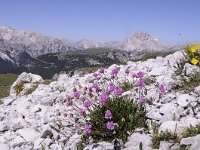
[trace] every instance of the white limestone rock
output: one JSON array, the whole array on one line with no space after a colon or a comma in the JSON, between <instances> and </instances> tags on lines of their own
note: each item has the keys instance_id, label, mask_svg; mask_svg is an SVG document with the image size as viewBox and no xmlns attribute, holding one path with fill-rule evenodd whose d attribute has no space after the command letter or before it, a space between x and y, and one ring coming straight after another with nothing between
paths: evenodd
<instances>
[{"instance_id":1,"label":"white limestone rock","mask_svg":"<svg viewBox=\"0 0 200 150\"><path fill-rule=\"evenodd\" d=\"M80 135L76 133L74 135L70 137L68 143L67 142L67 147L65 148L70 149L76 149L76 144L78 144L81 140L81 135Z\"/></svg>"},{"instance_id":2,"label":"white limestone rock","mask_svg":"<svg viewBox=\"0 0 200 150\"><path fill-rule=\"evenodd\" d=\"M159 109L154 109L150 110L147 114L148 118L155 120L159 120L157 121L161 120L162 116L159 111Z\"/></svg>"},{"instance_id":3,"label":"white limestone rock","mask_svg":"<svg viewBox=\"0 0 200 150\"><path fill-rule=\"evenodd\" d=\"M4 121L0 121L0 132L2 132L6 131L10 129L10 125L6 122Z\"/></svg>"},{"instance_id":4,"label":"white limestone rock","mask_svg":"<svg viewBox=\"0 0 200 150\"><path fill-rule=\"evenodd\" d=\"M26 92L27 90L31 88L35 85L41 83L45 82L44 81L41 76L29 73L23 72L22 74L18 76L17 80L13 83L10 89L10 96L17 96L16 90L16 86L20 84L21 83L23 83L23 90L21 92L22 94Z\"/></svg>"},{"instance_id":5,"label":"white limestone rock","mask_svg":"<svg viewBox=\"0 0 200 150\"><path fill-rule=\"evenodd\" d=\"M184 117L180 119L180 123L186 128L189 128L191 126L195 127L196 125L200 124L200 119L194 118L196 117L187 116L185 117Z\"/></svg>"},{"instance_id":6,"label":"white limestone rock","mask_svg":"<svg viewBox=\"0 0 200 150\"><path fill-rule=\"evenodd\" d=\"M167 67L166 66L163 66L159 67L154 67L151 71L150 73L149 71L149 75L152 76L159 76L165 74L166 74Z\"/></svg>"},{"instance_id":7,"label":"white limestone rock","mask_svg":"<svg viewBox=\"0 0 200 150\"><path fill-rule=\"evenodd\" d=\"M180 147L181 146L177 143L173 144L175 143L170 143L165 141L161 141L160 143L159 150L169 150L169 149L173 150L177 149L178 150Z\"/></svg>"},{"instance_id":8,"label":"white limestone rock","mask_svg":"<svg viewBox=\"0 0 200 150\"><path fill-rule=\"evenodd\" d=\"M159 128L159 133L162 132L166 132L169 131L167 132L177 133L179 135L183 132L185 128L184 127L179 121L167 121L163 122Z\"/></svg>"},{"instance_id":9,"label":"white limestone rock","mask_svg":"<svg viewBox=\"0 0 200 150\"><path fill-rule=\"evenodd\" d=\"M196 87L195 86L194 92L199 95L197 96L200 96L200 85Z\"/></svg>"},{"instance_id":10,"label":"white limestone rock","mask_svg":"<svg viewBox=\"0 0 200 150\"><path fill-rule=\"evenodd\" d=\"M143 149L147 150L151 150L152 148L151 149L152 139L150 136L151 135L142 134L138 133L134 133L128 138L128 142L126 144L125 142L125 147L127 147L123 150L130 150L134 149L135 150L139 150L140 146L141 142L142 144Z\"/></svg>"},{"instance_id":11,"label":"white limestone rock","mask_svg":"<svg viewBox=\"0 0 200 150\"><path fill-rule=\"evenodd\" d=\"M9 150L10 149L8 145L6 144L0 143L0 149L5 150Z\"/></svg>"},{"instance_id":12,"label":"white limestone rock","mask_svg":"<svg viewBox=\"0 0 200 150\"><path fill-rule=\"evenodd\" d=\"M5 106L7 106L11 104L12 102L16 100L16 98L14 97L8 96L10 97L6 97L2 99L3 102Z\"/></svg>"},{"instance_id":13,"label":"white limestone rock","mask_svg":"<svg viewBox=\"0 0 200 150\"><path fill-rule=\"evenodd\" d=\"M164 104L171 102L176 98L175 94L169 93L165 95L164 95L161 100L161 103Z\"/></svg>"},{"instance_id":14,"label":"white limestone rock","mask_svg":"<svg viewBox=\"0 0 200 150\"><path fill-rule=\"evenodd\" d=\"M19 134L27 141L33 141L39 137L39 132L38 132L31 128L22 128L24 129L20 129L15 132Z\"/></svg>"},{"instance_id":15,"label":"white limestone rock","mask_svg":"<svg viewBox=\"0 0 200 150\"><path fill-rule=\"evenodd\" d=\"M173 121L178 120L180 116L179 113L179 112L176 106L172 103L167 103L169 104L166 104L159 109L160 113L164 115L163 116L160 121L162 123L166 121L173 120Z\"/></svg>"},{"instance_id":16,"label":"white limestone rock","mask_svg":"<svg viewBox=\"0 0 200 150\"><path fill-rule=\"evenodd\" d=\"M100 143L96 143L88 146L83 149L84 150L109 150L110 148L110 150L114 148L114 145L110 143L106 142L98 142Z\"/></svg>"},{"instance_id":17,"label":"white limestone rock","mask_svg":"<svg viewBox=\"0 0 200 150\"><path fill-rule=\"evenodd\" d=\"M185 107L187 107L191 102L195 102L196 101L195 97L191 96L188 94L177 94L177 102L180 106Z\"/></svg>"},{"instance_id":18,"label":"white limestone rock","mask_svg":"<svg viewBox=\"0 0 200 150\"><path fill-rule=\"evenodd\" d=\"M197 135L193 137L190 137L181 139L180 144L180 145L185 146L191 145L190 150L196 150L200 149L200 144L199 146L200 140L200 134Z\"/></svg>"},{"instance_id":19,"label":"white limestone rock","mask_svg":"<svg viewBox=\"0 0 200 150\"><path fill-rule=\"evenodd\" d=\"M192 65L188 63L186 63L184 67L184 70L182 70L186 72L186 76L189 76L195 73L200 71L199 67L194 65Z\"/></svg>"},{"instance_id":20,"label":"white limestone rock","mask_svg":"<svg viewBox=\"0 0 200 150\"><path fill-rule=\"evenodd\" d=\"M39 138L35 140L34 143L34 149L38 149L42 148L42 142L45 140L43 138Z\"/></svg>"},{"instance_id":21,"label":"white limestone rock","mask_svg":"<svg viewBox=\"0 0 200 150\"><path fill-rule=\"evenodd\" d=\"M23 145L26 141L25 139L24 139L20 136L15 136L13 140L12 140L10 144L13 148Z\"/></svg>"}]
</instances>

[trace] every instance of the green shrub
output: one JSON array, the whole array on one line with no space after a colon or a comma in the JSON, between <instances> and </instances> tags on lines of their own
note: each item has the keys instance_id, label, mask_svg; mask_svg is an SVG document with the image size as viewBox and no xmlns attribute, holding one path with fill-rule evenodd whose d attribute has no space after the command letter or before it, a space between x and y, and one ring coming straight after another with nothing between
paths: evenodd
<instances>
[{"instance_id":1,"label":"green shrub","mask_svg":"<svg viewBox=\"0 0 200 150\"><path fill-rule=\"evenodd\" d=\"M185 72L184 71L184 67L187 62L188 64L188 61L186 57L185 59L181 59L178 63L177 61L176 64L174 66L175 71L173 72L175 72L175 76L180 75L184 75L187 73Z\"/></svg>"},{"instance_id":2,"label":"green shrub","mask_svg":"<svg viewBox=\"0 0 200 150\"><path fill-rule=\"evenodd\" d=\"M22 90L23 92L24 86L24 82L22 81L18 83L15 87L15 91L17 95L21 93Z\"/></svg>"},{"instance_id":3,"label":"green shrub","mask_svg":"<svg viewBox=\"0 0 200 150\"><path fill-rule=\"evenodd\" d=\"M147 125L146 120L147 120L145 108L143 105L136 103L129 99L127 98L119 97L117 98L108 100L107 104L102 106L97 106L92 110L91 110L89 115L90 119L88 123L93 125L92 128L92 132L90 135L93 139L95 141L100 141L102 140L111 141L115 139L122 139L123 142L126 142L129 135L137 128L147 128ZM105 112L108 107L111 112L113 117L112 120L116 125L116 126L115 130L109 130L106 128L106 124L108 121L108 119L105 119Z\"/></svg>"}]
</instances>

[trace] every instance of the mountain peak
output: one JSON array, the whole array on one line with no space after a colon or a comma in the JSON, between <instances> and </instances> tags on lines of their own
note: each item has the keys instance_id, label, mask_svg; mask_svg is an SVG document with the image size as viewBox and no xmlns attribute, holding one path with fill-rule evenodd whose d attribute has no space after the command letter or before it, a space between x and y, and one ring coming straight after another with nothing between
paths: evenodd
<instances>
[{"instance_id":1,"label":"mountain peak","mask_svg":"<svg viewBox=\"0 0 200 150\"><path fill-rule=\"evenodd\" d=\"M159 42L158 38L156 36L152 36L151 34L144 32L137 32L132 35L132 36L128 38L123 41L121 49L128 51L139 50L154 50L158 51L163 49L164 47L165 49L165 46Z\"/></svg>"},{"instance_id":2,"label":"mountain peak","mask_svg":"<svg viewBox=\"0 0 200 150\"><path fill-rule=\"evenodd\" d=\"M143 41L159 41L159 39L155 36L151 35L150 33L144 32L137 32L133 34L129 39L137 39Z\"/></svg>"},{"instance_id":3,"label":"mountain peak","mask_svg":"<svg viewBox=\"0 0 200 150\"><path fill-rule=\"evenodd\" d=\"M1 26L0 24L0 30L11 30L12 31L16 29L9 27L5 26Z\"/></svg>"}]
</instances>

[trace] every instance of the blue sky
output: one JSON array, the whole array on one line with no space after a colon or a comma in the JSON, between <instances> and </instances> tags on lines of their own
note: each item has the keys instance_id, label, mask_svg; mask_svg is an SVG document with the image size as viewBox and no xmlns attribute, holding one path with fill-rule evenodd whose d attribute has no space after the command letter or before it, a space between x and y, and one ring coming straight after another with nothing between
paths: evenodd
<instances>
[{"instance_id":1,"label":"blue sky","mask_svg":"<svg viewBox=\"0 0 200 150\"><path fill-rule=\"evenodd\" d=\"M157 36L163 41L173 43L184 41L187 42L200 41L200 0L31 0L2 0L0 7L0 25L10 26L19 29L27 29L48 35L67 38L75 40L85 39L96 40L121 40L129 36L138 31L144 31ZM181 32L182 36L179 35Z\"/></svg>"}]
</instances>

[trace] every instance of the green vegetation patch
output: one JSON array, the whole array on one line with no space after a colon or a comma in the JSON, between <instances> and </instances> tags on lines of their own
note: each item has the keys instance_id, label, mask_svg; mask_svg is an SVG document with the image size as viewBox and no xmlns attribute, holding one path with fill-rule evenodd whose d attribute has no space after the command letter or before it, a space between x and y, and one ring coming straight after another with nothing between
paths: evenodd
<instances>
[{"instance_id":1,"label":"green vegetation patch","mask_svg":"<svg viewBox=\"0 0 200 150\"><path fill-rule=\"evenodd\" d=\"M11 86L16 79L17 79L17 75L15 74L8 73L6 74L0 74L0 98L1 98L5 97L9 95L9 91Z\"/></svg>"},{"instance_id":2,"label":"green vegetation patch","mask_svg":"<svg viewBox=\"0 0 200 150\"><path fill-rule=\"evenodd\" d=\"M188 78L187 80L184 78L182 78L182 82L181 84L176 86L174 89L174 90L179 91L183 91L190 92L194 90L194 88L198 86L200 82L200 72L197 72L195 73Z\"/></svg>"},{"instance_id":3,"label":"green vegetation patch","mask_svg":"<svg viewBox=\"0 0 200 150\"><path fill-rule=\"evenodd\" d=\"M25 95L28 95L35 91L35 90L38 86L38 84L33 85L30 89L28 89L25 93Z\"/></svg>"},{"instance_id":4,"label":"green vegetation patch","mask_svg":"<svg viewBox=\"0 0 200 150\"><path fill-rule=\"evenodd\" d=\"M152 139L152 148L157 149L159 149L160 143L161 141L165 141L174 143L178 143L180 142L180 138L177 134L169 132L162 132L164 133L156 134L154 135Z\"/></svg>"},{"instance_id":5,"label":"green vegetation patch","mask_svg":"<svg viewBox=\"0 0 200 150\"><path fill-rule=\"evenodd\" d=\"M182 137L185 138L195 136L199 134L200 134L200 124L195 127L191 126L185 130L182 134Z\"/></svg>"},{"instance_id":6,"label":"green vegetation patch","mask_svg":"<svg viewBox=\"0 0 200 150\"><path fill-rule=\"evenodd\" d=\"M127 98L123 97L119 97L112 100L107 101L107 105L99 106L95 107L93 111L91 111L89 115L91 119L89 120L89 124L93 124L93 129L91 135L94 141L99 141L103 140L108 141L112 141L117 138L117 139L121 139L124 143L126 142L129 135L137 128L142 128L147 129L147 120L145 108L144 106L134 102L131 100ZM113 121L117 126L114 132L114 134L112 130L108 130L106 126L108 119L105 118L105 113L108 108L109 108L112 113L113 118L112 119Z\"/></svg>"}]
</instances>

